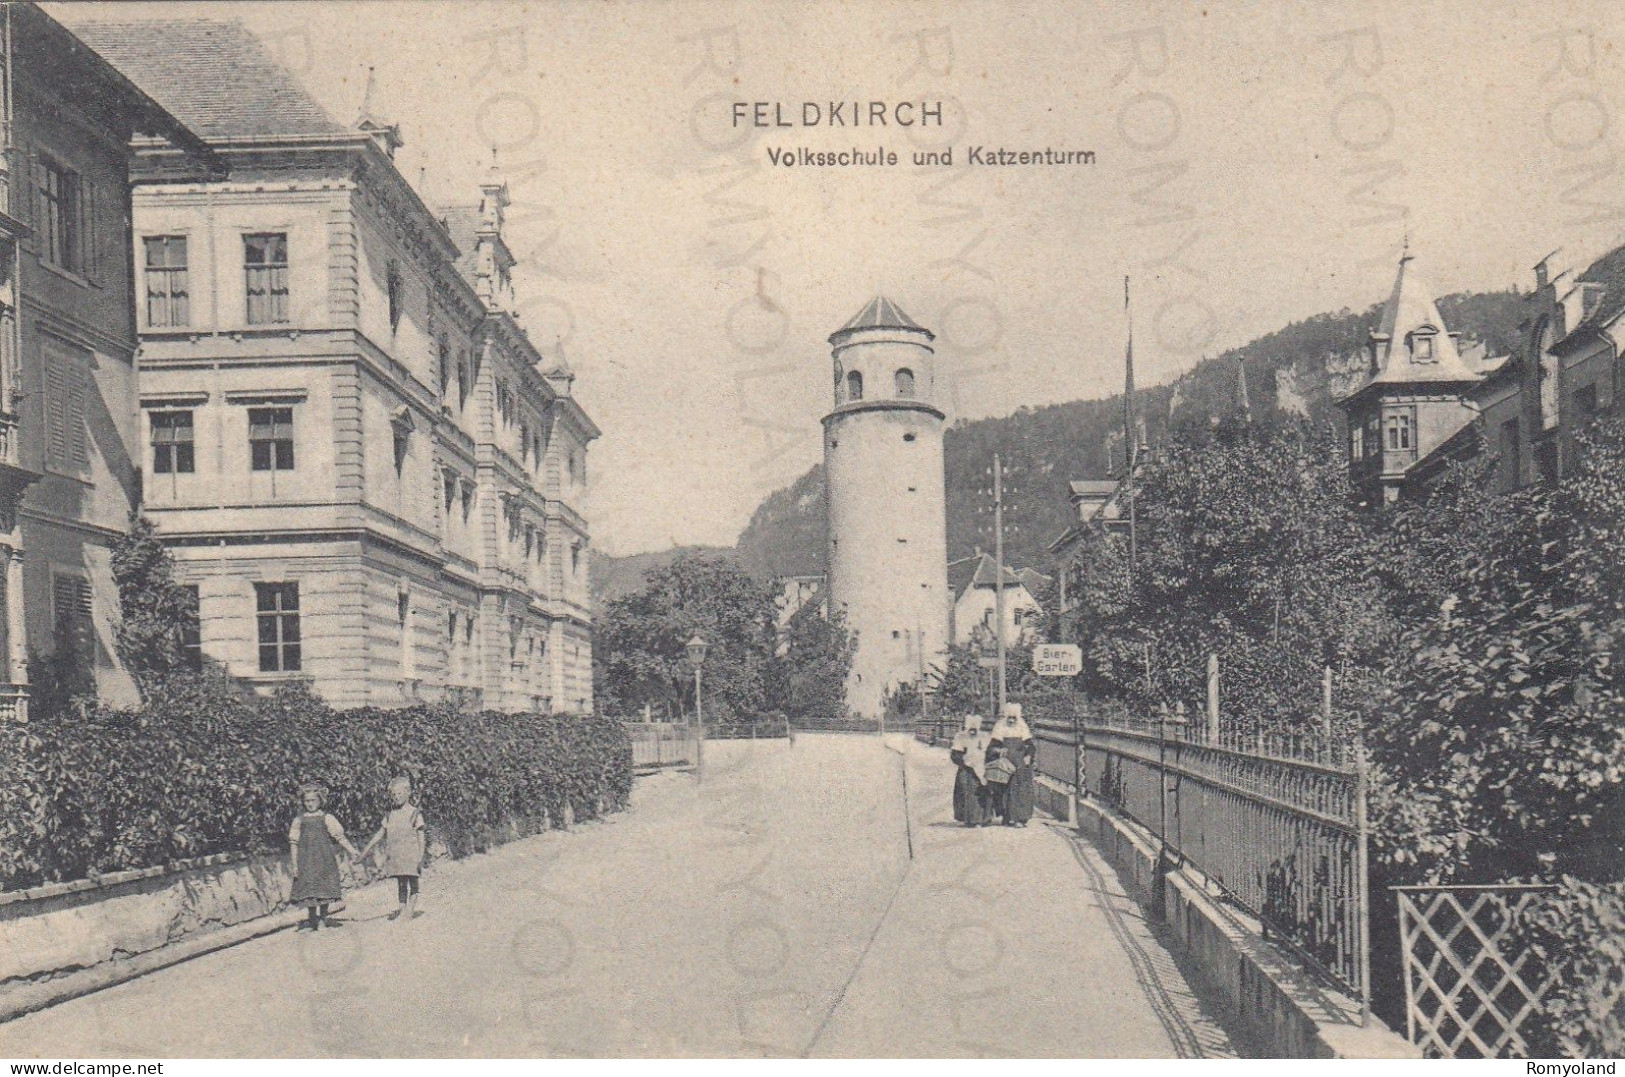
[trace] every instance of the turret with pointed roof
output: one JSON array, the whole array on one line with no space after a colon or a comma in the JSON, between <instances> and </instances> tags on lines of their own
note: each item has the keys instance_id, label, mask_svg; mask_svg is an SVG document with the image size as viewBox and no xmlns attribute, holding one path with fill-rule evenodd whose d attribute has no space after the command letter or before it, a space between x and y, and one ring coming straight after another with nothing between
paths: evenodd
<instances>
[{"instance_id":1,"label":"turret with pointed roof","mask_svg":"<svg viewBox=\"0 0 1625 1077\"><path fill-rule=\"evenodd\" d=\"M1484 376L1464 362L1454 333L1448 331L1432 291L1413 267L1414 259L1407 248L1400 258L1394 286L1367 344L1369 375L1361 385L1339 403L1348 415L1350 475L1370 500L1396 501L1407 483L1438 466L1441 457L1461 448L1476 414L1469 395Z\"/></svg>"},{"instance_id":2,"label":"turret with pointed roof","mask_svg":"<svg viewBox=\"0 0 1625 1077\"><path fill-rule=\"evenodd\" d=\"M1407 251L1401 258L1393 289L1384 308L1379 327L1369 334L1368 349L1371 377L1351 398L1379 385L1471 385L1482 377L1463 362L1454 333L1447 332L1432 291L1412 267L1414 257Z\"/></svg>"}]
</instances>

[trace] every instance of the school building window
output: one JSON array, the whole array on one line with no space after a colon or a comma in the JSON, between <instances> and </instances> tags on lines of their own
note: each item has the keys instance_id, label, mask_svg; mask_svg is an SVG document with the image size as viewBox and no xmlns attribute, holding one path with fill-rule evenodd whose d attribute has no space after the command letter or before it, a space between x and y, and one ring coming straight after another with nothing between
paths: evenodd
<instances>
[{"instance_id":1,"label":"school building window","mask_svg":"<svg viewBox=\"0 0 1625 1077\"><path fill-rule=\"evenodd\" d=\"M190 410L153 412L150 417L153 460L152 469L155 474L189 474L195 471L195 451L193 414Z\"/></svg>"},{"instance_id":2,"label":"school building window","mask_svg":"<svg viewBox=\"0 0 1625 1077\"><path fill-rule=\"evenodd\" d=\"M300 622L299 617L299 589L297 583L255 583L259 650L259 667L261 672L288 672L301 670Z\"/></svg>"},{"instance_id":3,"label":"school building window","mask_svg":"<svg viewBox=\"0 0 1625 1077\"><path fill-rule=\"evenodd\" d=\"M244 235L246 292L247 300L246 315L248 324L284 323L289 320L288 300L289 272L286 233L259 233Z\"/></svg>"},{"instance_id":4,"label":"school building window","mask_svg":"<svg viewBox=\"0 0 1625 1077\"><path fill-rule=\"evenodd\" d=\"M189 324L189 279L187 237L183 236L150 236L143 239L147 322L153 328L184 327Z\"/></svg>"},{"instance_id":5,"label":"school building window","mask_svg":"<svg viewBox=\"0 0 1625 1077\"><path fill-rule=\"evenodd\" d=\"M1516 417L1502 423L1499 467L1502 475L1502 489L1507 490L1515 489L1520 483L1522 470L1521 463L1521 445L1520 422Z\"/></svg>"},{"instance_id":6,"label":"school building window","mask_svg":"<svg viewBox=\"0 0 1625 1077\"><path fill-rule=\"evenodd\" d=\"M79 174L47 158L40 158L38 173L38 188L40 199L40 231L41 253L47 261L62 269L82 274L85 269L84 233L87 222L84 184Z\"/></svg>"},{"instance_id":7,"label":"school building window","mask_svg":"<svg viewBox=\"0 0 1625 1077\"><path fill-rule=\"evenodd\" d=\"M281 471L294 469L293 407L249 408L249 435L251 454L251 468L255 471Z\"/></svg>"}]
</instances>

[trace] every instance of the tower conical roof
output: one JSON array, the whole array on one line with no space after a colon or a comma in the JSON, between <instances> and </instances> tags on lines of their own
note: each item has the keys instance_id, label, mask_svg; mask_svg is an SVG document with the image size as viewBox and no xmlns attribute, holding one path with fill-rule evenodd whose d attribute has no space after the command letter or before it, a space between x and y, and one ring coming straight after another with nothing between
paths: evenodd
<instances>
[{"instance_id":1,"label":"tower conical roof","mask_svg":"<svg viewBox=\"0 0 1625 1077\"><path fill-rule=\"evenodd\" d=\"M912 330L925 333L929 337L935 336L908 316L895 302L884 296L877 295L831 337L860 330L887 328Z\"/></svg>"},{"instance_id":2,"label":"tower conical roof","mask_svg":"<svg viewBox=\"0 0 1625 1077\"><path fill-rule=\"evenodd\" d=\"M1432 290L1412 267L1413 257L1407 252L1401 257L1393 290L1384 308L1379 328L1373 335L1377 340L1389 342L1387 349L1379 349L1375 372L1369 384L1383 383L1472 382L1480 379L1463 361L1438 309ZM1432 330L1433 352L1431 359L1419 359L1407 343L1416 330Z\"/></svg>"},{"instance_id":3,"label":"tower conical roof","mask_svg":"<svg viewBox=\"0 0 1625 1077\"><path fill-rule=\"evenodd\" d=\"M1456 385L1477 383L1484 377L1465 363L1441 316L1432 291L1412 267L1413 258L1407 249L1400 259L1394 287L1382 311L1378 328L1370 334L1371 376L1339 402L1345 404L1383 386ZM1424 348L1422 340L1431 341Z\"/></svg>"}]
</instances>

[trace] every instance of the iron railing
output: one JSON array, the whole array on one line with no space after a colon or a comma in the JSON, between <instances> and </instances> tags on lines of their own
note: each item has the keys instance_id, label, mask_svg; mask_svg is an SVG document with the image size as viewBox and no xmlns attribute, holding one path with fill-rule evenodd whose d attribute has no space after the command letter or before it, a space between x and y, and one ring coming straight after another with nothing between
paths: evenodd
<instances>
[{"instance_id":1,"label":"iron railing","mask_svg":"<svg viewBox=\"0 0 1625 1077\"><path fill-rule=\"evenodd\" d=\"M1200 727L1089 716L1080 723L1083 792L1112 806L1156 834L1163 846L1163 864L1193 868L1275 935L1353 994L1367 1020L1370 1000L1367 836L1363 753L1355 748L1312 737L1211 737ZM1046 728L1046 735L1059 742L1059 732Z\"/></svg>"},{"instance_id":2,"label":"iron railing","mask_svg":"<svg viewBox=\"0 0 1625 1077\"><path fill-rule=\"evenodd\" d=\"M693 725L687 724L626 721L624 725L632 748L634 770L646 770L696 764L698 756L698 742Z\"/></svg>"},{"instance_id":3,"label":"iron railing","mask_svg":"<svg viewBox=\"0 0 1625 1077\"><path fill-rule=\"evenodd\" d=\"M1552 979L1513 937L1520 917L1533 900L1557 887L1543 884L1504 884L1496 885L1396 886L1404 980L1408 1039L1430 1057L1459 1058L1529 1057L1531 1051L1524 1035L1524 1025L1539 1013Z\"/></svg>"},{"instance_id":4,"label":"iron railing","mask_svg":"<svg viewBox=\"0 0 1625 1077\"><path fill-rule=\"evenodd\" d=\"M1052 698L1041 698L1024 702L1025 717L1032 731L1035 745L1035 772L1066 792L1073 793L1078 791L1083 761L1078 749L1084 718L1081 701L1070 695Z\"/></svg>"}]
</instances>

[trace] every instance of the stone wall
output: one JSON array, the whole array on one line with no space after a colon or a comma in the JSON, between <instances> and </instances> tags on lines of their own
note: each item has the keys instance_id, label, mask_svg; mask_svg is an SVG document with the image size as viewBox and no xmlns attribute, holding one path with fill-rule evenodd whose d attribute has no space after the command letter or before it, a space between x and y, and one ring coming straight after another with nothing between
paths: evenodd
<instances>
[{"instance_id":1,"label":"stone wall","mask_svg":"<svg viewBox=\"0 0 1625 1077\"><path fill-rule=\"evenodd\" d=\"M114 873L97 878L0 893L0 989L50 979L132 957L187 939L268 915L285 906L292 882L287 856L250 858L239 854L220 854L165 866ZM365 882L344 865L347 889Z\"/></svg>"}]
</instances>

